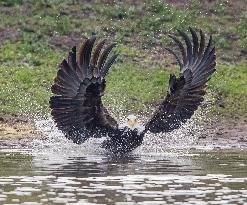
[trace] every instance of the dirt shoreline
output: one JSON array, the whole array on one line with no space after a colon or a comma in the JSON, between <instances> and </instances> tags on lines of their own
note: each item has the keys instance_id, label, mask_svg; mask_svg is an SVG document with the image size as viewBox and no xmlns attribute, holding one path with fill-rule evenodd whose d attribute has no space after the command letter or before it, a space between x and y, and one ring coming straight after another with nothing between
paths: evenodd
<instances>
[{"instance_id":1,"label":"dirt shoreline","mask_svg":"<svg viewBox=\"0 0 247 205\"><path fill-rule=\"evenodd\" d=\"M197 141L196 139L192 145L191 144L191 149L196 149L206 147L212 147L212 149L232 149L243 150L247 151L247 120L239 119L227 119L222 120L214 120L210 123L206 123L202 124L203 129ZM48 136L44 136L40 131L38 131L33 121L22 120L18 120L0 121L0 149L25 148L30 148L30 147L34 139L44 139Z\"/></svg>"},{"instance_id":2,"label":"dirt shoreline","mask_svg":"<svg viewBox=\"0 0 247 205\"><path fill-rule=\"evenodd\" d=\"M247 120L243 119L225 119L221 120L214 120L209 124L204 125L204 129L201 135L195 143L195 145L202 146L212 147L215 149L232 149L243 150L247 151Z\"/></svg>"}]
</instances>

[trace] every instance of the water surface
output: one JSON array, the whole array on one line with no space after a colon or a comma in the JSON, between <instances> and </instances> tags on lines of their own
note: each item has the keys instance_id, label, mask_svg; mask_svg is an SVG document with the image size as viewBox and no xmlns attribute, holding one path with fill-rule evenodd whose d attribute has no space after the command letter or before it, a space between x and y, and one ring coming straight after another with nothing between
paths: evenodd
<instances>
[{"instance_id":1,"label":"water surface","mask_svg":"<svg viewBox=\"0 0 247 205\"><path fill-rule=\"evenodd\" d=\"M192 131L199 133L194 127L187 132L180 132L158 136L145 136L143 145L130 154L121 156L115 156L100 148L101 139L92 139L80 146L67 141L48 121L44 121L39 129L48 137L44 140L34 140L28 149L0 149L0 204L98 204L115 204L119 205L130 204L200 204L247 204L247 152L239 150L230 150L223 146L219 150L217 145L202 147L193 145L198 140Z\"/></svg>"},{"instance_id":2,"label":"water surface","mask_svg":"<svg viewBox=\"0 0 247 205\"><path fill-rule=\"evenodd\" d=\"M247 153L243 152L232 152L228 151L222 152L183 152L151 153L145 154L135 153L124 156L114 156L103 153L81 153L79 157L75 152L79 151L74 149L74 153L68 154L68 150L48 150L50 149L34 153L29 150L2 150L0 154L0 204L104 204L228 204L247 204Z\"/></svg>"}]
</instances>

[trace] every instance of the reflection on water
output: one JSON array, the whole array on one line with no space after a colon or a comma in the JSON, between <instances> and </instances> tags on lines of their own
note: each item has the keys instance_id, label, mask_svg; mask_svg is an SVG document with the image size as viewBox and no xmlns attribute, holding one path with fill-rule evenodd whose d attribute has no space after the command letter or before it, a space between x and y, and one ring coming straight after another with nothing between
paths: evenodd
<instances>
[{"instance_id":1,"label":"reflection on water","mask_svg":"<svg viewBox=\"0 0 247 205\"><path fill-rule=\"evenodd\" d=\"M194 152L189 149L194 141L194 132L199 133L198 129L184 129L162 137L149 135L145 137L143 145L130 154L122 156L114 156L99 147L102 139L92 139L81 145L76 145L66 140L50 121L44 121L37 125L47 138L43 140L35 140L29 150L13 150L0 150L0 204L82 204L115 204L119 205L130 204L200 204L247 204L247 152L234 152L226 151L213 152L204 148Z\"/></svg>"},{"instance_id":2,"label":"reflection on water","mask_svg":"<svg viewBox=\"0 0 247 205\"><path fill-rule=\"evenodd\" d=\"M218 204L247 204L247 153L217 152L190 153L174 152L147 154L130 154L126 156L110 156L104 153L90 153L80 152L82 148L64 149L54 150L45 149L31 152L23 150L16 151L12 150L7 150L0 152L0 204L104 204L175 204Z\"/></svg>"}]
</instances>

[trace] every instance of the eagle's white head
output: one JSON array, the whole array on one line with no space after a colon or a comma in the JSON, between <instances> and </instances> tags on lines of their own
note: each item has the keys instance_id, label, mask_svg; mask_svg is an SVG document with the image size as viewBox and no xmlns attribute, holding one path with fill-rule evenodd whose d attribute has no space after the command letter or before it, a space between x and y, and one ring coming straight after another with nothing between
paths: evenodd
<instances>
[{"instance_id":1,"label":"eagle's white head","mask_svg":"<svg viewBox=\"0 0 247 205\"><path fill-rule=\"evenodd\" d=\"M142 126L142 125L138 123L137 118L135 115L129 115L126 119L126 121L122 124L119 125L119 128L122 129L129 128L127 129L133 130L137 129L138 133L141 134L144 130L144 126Z\"/></svg>"},{"instance_id":2,"label":"eagle's white head","mask_svg":"<svg viewBox=\"0 0 247 205\"><path fill-rule=\"evenodd\" d=\"M137 130L139 134L142 133L143 129L144 131L144 127L140 124L138 123L137 118L135 115L129 115L127 118L127 122L125 123L125 127L127 127L132 130L137 129Z\"/></svg>"},{"instance_id":3,"label":"eagle's white head","mask_svg":"<svg viewBox=\"0 0 247 205\"><path fill-rule=\"evenodd\" d=\"M127 124L126 122L127 127L129 127L131 129L136 129L138 124L137 119L138 118L134 115L129 115L127 118Z\"/></svg>"}]
</instances>

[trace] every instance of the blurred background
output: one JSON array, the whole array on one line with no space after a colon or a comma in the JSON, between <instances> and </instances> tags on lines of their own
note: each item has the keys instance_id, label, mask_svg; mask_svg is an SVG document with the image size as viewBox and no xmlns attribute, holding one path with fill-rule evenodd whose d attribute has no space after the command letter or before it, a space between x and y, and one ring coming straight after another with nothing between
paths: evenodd
<instances>
[{"instance_id":1,"label":"blurred background","mask_svg":"<svg viewBox=\"0 0 247 205\"><path fill-rule=\"evenodd\" d=\"M104 99L105 103L116 116L133 112L148 115L166 93L170 73L178 73L178 67L172 57L163 48L176 46L167 37L168 33L176 34L176 29L187 31L189 26L197 30L202 29L207 34L207 38L212 34L217 53L217 71L209 82L209 94L203 106L209 109L208 115L221 117L225 119L247 119L247 0L209 0L205 1L193 0L144 1L140 0L116 1L104 0L106 1L62 0L0 0L0 121L6 121L23 116L31 117L38 115L49 116L49 99L51 95L50 88L57 71L58 64L66 57L71 48L79 43L86 37L96 34L100 37L106 37L109 42L113 41L117 42L117 46L113 51L122 54L112 68L107 79L107 90Z\"/></svg>"}]
</instances>

